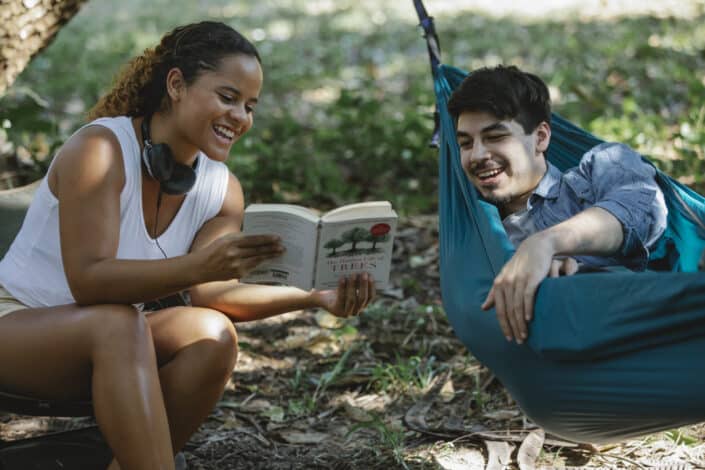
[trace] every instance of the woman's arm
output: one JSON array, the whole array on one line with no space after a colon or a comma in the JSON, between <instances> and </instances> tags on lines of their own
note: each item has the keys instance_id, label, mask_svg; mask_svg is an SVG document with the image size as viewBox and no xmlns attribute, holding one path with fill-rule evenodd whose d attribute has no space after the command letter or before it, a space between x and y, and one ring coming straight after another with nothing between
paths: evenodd
<instances>
[{"instance_id":1,"label":"woman's arm","mask_svg":"<svg viewBox=\"0 0 705 470\"><path fill-rule=\"evenodd\" d=\"M69 140L57 155L51 177L54 193L59 202L59 223L62 259L69 286L76 302L80 304L113 303L136 303L168 295L204 281L228 279L240 273L245 262L271 252L272 241L267 237L252 238L234 237L213 243L211 249L163 260L119 260L115 258L118 249L120 225L120 195L125 183L121 146L112 132L100 126L92 126L83 130Z\"/></svg>"},{"instance_id":2,"label":"woman's arm","mask_svg":"<svg viewBox=\"0 0 705 470\"><path fill-rule=\"evenodd\" d=\"M363 275L341 281L341 287L336 291L306 291L293 287L241 284L235 279L219 282L204 283L193 287L190 291L192 305L213 308L226 314L236 321L248 321L264 318L286 312L307 308L322 307L339 316L348 316L357 313L364 308L374 295L374 282ZM241 187L235 176L231 174L224 206L220 213L203 226L195 238L191 251L197 253L218 238L228 234L239 233L244 211L244 200Z\"/></svg>"}]
</instances>

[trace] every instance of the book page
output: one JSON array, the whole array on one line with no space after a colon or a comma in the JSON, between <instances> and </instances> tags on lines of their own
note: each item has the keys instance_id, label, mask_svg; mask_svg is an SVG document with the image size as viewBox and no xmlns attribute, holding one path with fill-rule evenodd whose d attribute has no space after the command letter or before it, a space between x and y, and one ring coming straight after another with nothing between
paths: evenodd
<instances>
[{"instance_id":1,"label":"book page","mask_svg":"<svg viewBox=\"0 0 705 470\"><path fill-rule=\"evenodd\" d=\"M316 223L318 223L319 217L319 212L313 209L293 204L256 203L254 204L250 204L246 209L246 214L263 213L289 213Z\"/></svg>"},{"instance_id":2,"label":"book page","mask_svg":"<svg viewBox=\"0 0 705 470\"><path fill-rule=\"evenodd\" d=\"M339 278L361 272L367 272L373 276L378 290L388 289L393 247L393 240L396 232L397 220L396 214L390 208L386 211L387 217L360 217L350 220L332 222L328 221L322 223L319 238L319 247L314 286L318 289L333 289L337 287Z\"/></svg>"},{"instance_id":3,"label":"book page","mask_svg":"<svg viewBox=\"0 0 705 470\"><path fill-rule=\"evenodd\" d=\"M376 217L392 217L396 215L392 208L391 203L387 201L371 201L365 202L350 204L334 209L324 214L320 219L324 222L330 222L343 220L347 220L355 218Z\"/></svg>"},{"instance_id":4,"label":"book page","mask_svg":"<svg viewBox=\"0 0 705 470\"><path fill-rule=\"evenodd\" d=\"M249 207L245 212L243 224L243 232L249 234L275 234L279 235L286 250L281 257L262 263L241 280L242 282L278 285L288 285L306 289L311 289L315 258L315 245L317 237L318 227L317 219L297 211L279 212L275 210L267 211L260 207L250 212Z\"/></svg>"}]
</instances>

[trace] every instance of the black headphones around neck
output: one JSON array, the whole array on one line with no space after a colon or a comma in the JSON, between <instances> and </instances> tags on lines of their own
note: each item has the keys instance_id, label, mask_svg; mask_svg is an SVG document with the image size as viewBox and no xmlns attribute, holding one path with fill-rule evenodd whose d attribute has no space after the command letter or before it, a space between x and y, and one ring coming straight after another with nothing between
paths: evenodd
<instances>
[{"instance_id":1,"label":"black headphones around neck","mask_svg":"<svg viewBox=\"0 0 705 470\"><path fill-rule=\"evenodd\" d=\"M149 175L160 183L160 190L166 194L175 195L185 194L192 188L196 180L196 167L198 163L198 158L194 163L193 167L179 163L174 160L172 152L168 145L163 143L155 144L151 142L149 127L151 118L151 115L144 117L141 126L141 130L144 143L142 154L142 159Z\"/></svg>"}]
</instances>

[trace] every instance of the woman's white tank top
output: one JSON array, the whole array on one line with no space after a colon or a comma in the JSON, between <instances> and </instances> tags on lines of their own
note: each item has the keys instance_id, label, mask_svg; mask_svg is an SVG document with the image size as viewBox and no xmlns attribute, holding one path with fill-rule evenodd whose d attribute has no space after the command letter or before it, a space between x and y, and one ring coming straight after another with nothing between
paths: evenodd
<instances>
[{"instance_id":1,"label":"woman's white tank top","mask_svg":"<svg viewBox=\"0 0 705 470\"><path fill-rule=\"evenodd\" d=\"M5 257L0 262L0 285L23 303L31 307L56 306L75 302L68 286L62 263L59 232L58 199L50 192L46 176L37 190L21 228ZM83 127L99 125L110 129L118 139L122 151L125 170L125 183L120 196L120 236L116 259L160 259L164 257L155 239L151 238L145 226L142 204L142 176L140 147L130 118L126 117L99 118ZM195 185L187 194L178 212L165 232L158 237L159 244L169 258L187 253L195 236L203 224L220 212L226 195L230 172L224 163L213 161L201 153L196 168L197 175ZM85 230L91 230L91 220L85 220Z\"/></svg>"}]
</instances>

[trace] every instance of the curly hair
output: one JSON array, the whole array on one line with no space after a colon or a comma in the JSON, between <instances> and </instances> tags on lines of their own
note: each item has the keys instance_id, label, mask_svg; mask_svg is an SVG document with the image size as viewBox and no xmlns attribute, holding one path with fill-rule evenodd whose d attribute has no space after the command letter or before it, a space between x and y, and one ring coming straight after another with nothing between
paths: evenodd
<instances>
[{"instance_id":1,"label":"curly hair","mask_svg":"<svg viewBox=\"0 0 705 470\"><path fill-rule=\"evenodd\" d=\"M117 76L112 89L102 97L88 113L89 121L101 117L111 117L123 115L132 117L145 116L170 108L166 88L166 78L170 69L177 67L181 72L187 85L192 84L203 70L216 70L220 62L224 57L234 54L244 54L255 58L261 62L259 54L253 44L229 26L219 22L205 21L178 27L164 35L157 47L146 49L143 54L132 59Z\"/></svg>"},{"instance_id":2,"label":"curly hair","mask_svg":"<svg viewBox=\"0 0 705 470\"><path fill-rule=\"evenodd\" d=\"M526 134L533 132L540 123L544 121L550 124L551 120L551 107L549 91L545 84L538 76L522 71L515 66L504 66L500 65L492 68L481 68L468 75L461 84L452 94L447 104L449 113L457 120L460 114L466 111L476 111L487 112L499 119L514 119L521 124Z\"/></svg>"}]
</instances>

